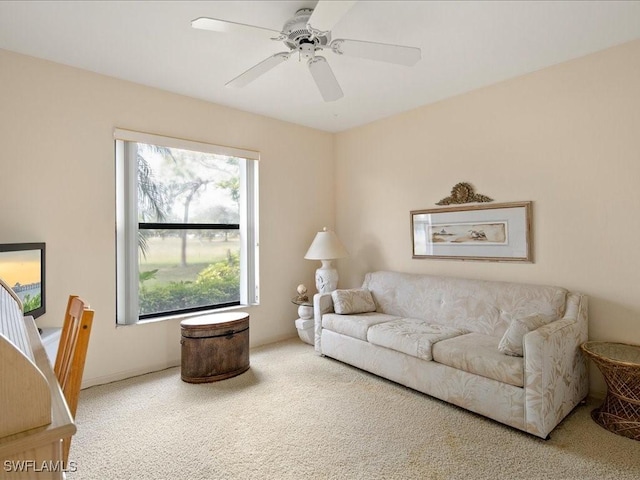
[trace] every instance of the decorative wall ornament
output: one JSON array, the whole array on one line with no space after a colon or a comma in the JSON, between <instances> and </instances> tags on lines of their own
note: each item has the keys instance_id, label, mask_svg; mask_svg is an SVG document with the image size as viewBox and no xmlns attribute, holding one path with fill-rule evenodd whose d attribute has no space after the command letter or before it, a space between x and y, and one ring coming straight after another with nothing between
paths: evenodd
<instances>
[{"instance_id":1,"label":"decorative wall ornament","mask_svg":"<svg viewBox=\"0 0 640 480\"><path fill-rule=\"evenodd\" d=\"M454 186L451 191L451 195L440 200L436 205L441 205L462 204L476 202L491 202L494 200L487 196L475 193L472 186L466 182L461 182Z\"/></svg>"}]
</instances>

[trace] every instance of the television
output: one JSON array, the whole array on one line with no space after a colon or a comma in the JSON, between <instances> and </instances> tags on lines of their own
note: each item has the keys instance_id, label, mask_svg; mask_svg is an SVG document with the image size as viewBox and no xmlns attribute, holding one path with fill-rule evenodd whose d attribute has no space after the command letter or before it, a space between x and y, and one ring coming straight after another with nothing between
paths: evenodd
<instances>
[{"instance_id":1,"label":"television","mask_svg":"<svg viewBox=\"0 0 640 480\"><path fill-rule=\"evenodd\" d=\"M45 298L45 243L11 243L9 244L0 244L0 278L13 289L22 302L24 314L36 318L44 314L46 305Z\"/></svg>"}]
</instances>

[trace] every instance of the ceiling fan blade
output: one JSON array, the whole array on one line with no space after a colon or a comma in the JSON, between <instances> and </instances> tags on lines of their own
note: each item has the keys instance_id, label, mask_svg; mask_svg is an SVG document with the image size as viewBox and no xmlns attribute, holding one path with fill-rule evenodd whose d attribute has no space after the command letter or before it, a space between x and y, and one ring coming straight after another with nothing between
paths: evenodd
<instances>
[{"instance_id":1,"label":"ceiling fan blade","mask_svg":"<svg viewBox=\"0 0 640 480\"><path fill-rule=\"evenodd\" d=\"M331 102L343 97L343 92L335 77L331 68L325 58L321 56L316 56L309 59L308 64L310 71L321 94L325 102Z\"/></svg>"},{"instance_id":2,"label":"ceiling fan blade","mask_svg":"<svg viewBox=\"0 0 640 480\"><path fill-rule=\"evenodd\" d=\"M193 28L218 32L229 33L246 34L269 39L277 39L281 36L281 32L267 28L250 25L212 18L200 17L190 22Z\"/></svg>"},{"instance_id":3,"label":"ceiling fan blade","mask_svg":"<svg viewBox=\"0 0 640 480\"><path fill-rule=\"evenodd\" d=\"M245 86L270 70L281 63L287 60L290 56L292 52L281 52L271 56L246 71L224 85L228 87L240 88Z\"/></svg>"},{"instance_id":4,"label":"ceiling fan blade","mask_svg":"<svg viewBox=\"0 0 640 480\"><path fill-rule=\"evenodd\" d=\"M334 26L357 1L338 1L320 0L314 9L312 14L307 23L307 27L311 27L314 31L325 32L330 31Z\"/></svg>"},{"instance_id":5,"label":"ceiling fan blade","mask_svg":"<svg viewBox=\"0 0 640 480\"><path fill-rule=\"evenodd\" d=\"M355 40L339 39L335 39L330 44L332 51L338 54L342 54L357 57L409 66L415 65L421 58L421 48L371 42Z\"/></svg>"}]
</instances>

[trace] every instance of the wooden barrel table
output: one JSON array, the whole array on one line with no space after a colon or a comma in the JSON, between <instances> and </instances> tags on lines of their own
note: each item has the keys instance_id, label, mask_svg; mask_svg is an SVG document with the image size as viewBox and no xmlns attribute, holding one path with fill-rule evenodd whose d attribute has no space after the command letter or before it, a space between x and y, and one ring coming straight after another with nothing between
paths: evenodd
<instances>
[{"instance_id":1,"label":"wooden barrel table","mask_svg":"<svg viewBox=\"0 0 640 480\"><path fill-rule=\"evenodd\" d=\"M181 321L181 377L183 381L190 383L202 383L218 381L238 375L248 370L250 365L249 354L249 315L244 312L226 312L191 318Z\"/></svg>"}]
</instances>

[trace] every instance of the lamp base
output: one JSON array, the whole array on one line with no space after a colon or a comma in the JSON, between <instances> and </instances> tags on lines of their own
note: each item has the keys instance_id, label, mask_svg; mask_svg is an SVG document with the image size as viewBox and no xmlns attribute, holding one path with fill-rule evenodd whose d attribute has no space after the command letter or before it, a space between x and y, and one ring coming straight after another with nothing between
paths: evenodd
<instances>
[{"instance_id":1,"label":"lamp base","mask_svg":"<svg viewBox=\"0 0 640 480\"><path fill-rule=\"evenodd\" d=\"M332 265L330 260L321 260L322 266L316 270L315 276L316 288L319 293L329 293L337 289L338 281L338 272Z\"/></svg>"}]
</instances>

